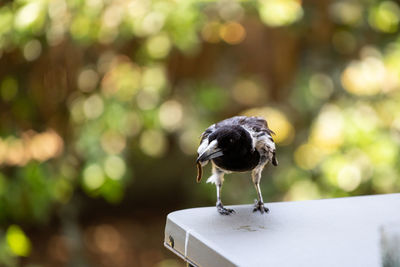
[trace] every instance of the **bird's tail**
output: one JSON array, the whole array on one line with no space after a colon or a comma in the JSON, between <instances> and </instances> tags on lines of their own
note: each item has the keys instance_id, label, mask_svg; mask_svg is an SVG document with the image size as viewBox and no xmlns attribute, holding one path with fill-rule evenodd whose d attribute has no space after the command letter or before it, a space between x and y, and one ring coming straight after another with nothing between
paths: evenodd
<instances>
[{"instance_id":1,"label":"bird's tail","mask_svg":"<svg viewBox=\"0 0 400 267\"><path fill-rule=\"evenodd\" d=\"M275 151L273 152L272 163L275 167L276 166L278 165L278 161L275 154Z\"/></svg>"}]
</instances>

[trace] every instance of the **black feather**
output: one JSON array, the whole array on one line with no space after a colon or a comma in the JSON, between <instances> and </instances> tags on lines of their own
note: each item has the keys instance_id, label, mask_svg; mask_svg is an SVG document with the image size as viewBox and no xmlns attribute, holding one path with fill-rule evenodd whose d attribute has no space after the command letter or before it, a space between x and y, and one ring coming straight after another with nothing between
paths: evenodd
<instances>
[{"instance_id":1,"label":"black feather","mask_svg":"<svg viewBox=\"0 0 400 267\"><path fill-rule=\"evenodd\" d=\"M223 150L224 155L213 159L213 162L219 167L225 170L232 171L247 171L256 168L264 156L262 158L260 152L253 148L253 138L246 129L250 129L256 133L256 137L260 137L265 135L273 142L271 135L275 133L268 127L267 121L262 118L258 117L235 116L212 125L204 131L201 137L201 143L205 138L210 142L217 139L219 148ZM278 162L275 155L275 151L272 151L273 155L272 159L270 159L273 165L277 166Z\"/></svg>"}]
</instances>

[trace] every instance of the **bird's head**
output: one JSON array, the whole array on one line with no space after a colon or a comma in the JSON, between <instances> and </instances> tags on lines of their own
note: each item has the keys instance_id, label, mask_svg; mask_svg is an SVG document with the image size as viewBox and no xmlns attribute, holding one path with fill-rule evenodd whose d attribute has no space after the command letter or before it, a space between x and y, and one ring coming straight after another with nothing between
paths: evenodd
<instances>
[{"instance_id":1,"label":"bird's head","mask_svg":"<svg viewBox=\"0 0 400 267\"><path fill-rule=\"evenodd\" d=\"M218 129L212 133L208 137L208 144L199 154L197 161L199 163L207 162L209 160L226 155L235 154L240 154L247 150L252 148L252 140L250 134L244 129L240 126L226 126Z\"/></svg>"}]
</instances>

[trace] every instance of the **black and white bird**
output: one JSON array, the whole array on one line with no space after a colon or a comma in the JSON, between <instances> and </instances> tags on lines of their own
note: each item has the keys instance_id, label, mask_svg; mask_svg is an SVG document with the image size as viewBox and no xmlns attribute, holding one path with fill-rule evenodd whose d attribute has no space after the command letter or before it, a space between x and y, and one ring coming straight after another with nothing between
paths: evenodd
<instances>
[{"instance_id":1,"label":"black and white bird","mask_svg":"<svg viewBox=\"0 0 400 267\"><path fill-rule=\"evenodd\" d=\"M260 185L261 175L262 171L266 164L270 162L275 166L279 165L275 155L275 144L271 135L275 133L268 127L267 121L260 117L235 116L212 125L202 134L198 152L197 164L198 170L197 182L200 182L202 174L202 168L211 160L212 166L212 174L207 181L215 184L217 188L217 199L216 206L219 213L223 215L229 215L235 211L224 207L221 201L221 190L224 179L224 174L232 172L241 172L252 171L252 180L257 192L257 198L253 211L268 212L268 208L264 206Z\"/></svg>"}]
</instances>

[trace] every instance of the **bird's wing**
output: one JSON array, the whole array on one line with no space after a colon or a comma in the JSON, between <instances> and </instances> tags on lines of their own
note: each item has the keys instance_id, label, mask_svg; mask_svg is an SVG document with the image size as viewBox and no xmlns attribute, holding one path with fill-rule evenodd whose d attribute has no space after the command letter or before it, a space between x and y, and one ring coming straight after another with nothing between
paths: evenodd
<instances>
[{"instance_id":1,"label":"bird's wing","mask_svg":"<svg viewBox=\"0 0 400 267\"><path fill-rule=\"evenodd\" d=\"M254 131L257 132L264 132L269 135L274 134L275 134L268 126L268 124L266 120L264 118L260 117L251 117L241 116L239 117L238 117L240 126L241 125L244 125L250 128Z\"/></svg>"},{"instance_id":2,"label":"bird's wing","mask_svg":"<svg viewBox=\"0 0 400 267\"><path fill-rule=\"evenodd\" d=\"M217 123L213 124L206 129L201 135L200 146L204 143L202 142L205 141L211 133L212 133L217 129L225 126L240 125L242 124L240 123L244 118L248 118L249 117L241 116L235 116L221 121Z\"/></svg>"},{"instance_id":3,"label":"bird's wing","mask_svg":"<svg viewBox=\"0 0 400 267\"><path fill-rule=\"evenodd\" d=\"M205 150L209 143L208 138L208 137L211 133L215 131L216 127L216 124L214 124L210 126L201 134L200 138L201 136L200 144L197 151L198 155L202 154L204 150Z\"/></svg>"},{"instance_id":4,"label":"bird's wing","mask_svg":"<svg viewBox=\"0 0 400 267\"><path fill-rule=\"evenodd\" d=\"M258 150L258 151L262 157L266 157L266 160L270 161L273 165L277 166L278 162L276 158L276 148L272 136L274 133L268 126L267 122L264 118L260 117L251 117L241 116L237 117L239 124L245 128L251 135L254 142L254 148Z\"/></svg>"},{"instance_id":5,"label":"bird's wing","mask_svg":"<svg viewBox=\"0 0 400 267\"><path fill-rule=\"evenodd\" d=\"M200 144L206 139L207 139L210 134L214 131L215 131L215 124L212 125L205 130L201 135L201 139Z\"/></svg>"}]
</instances>

